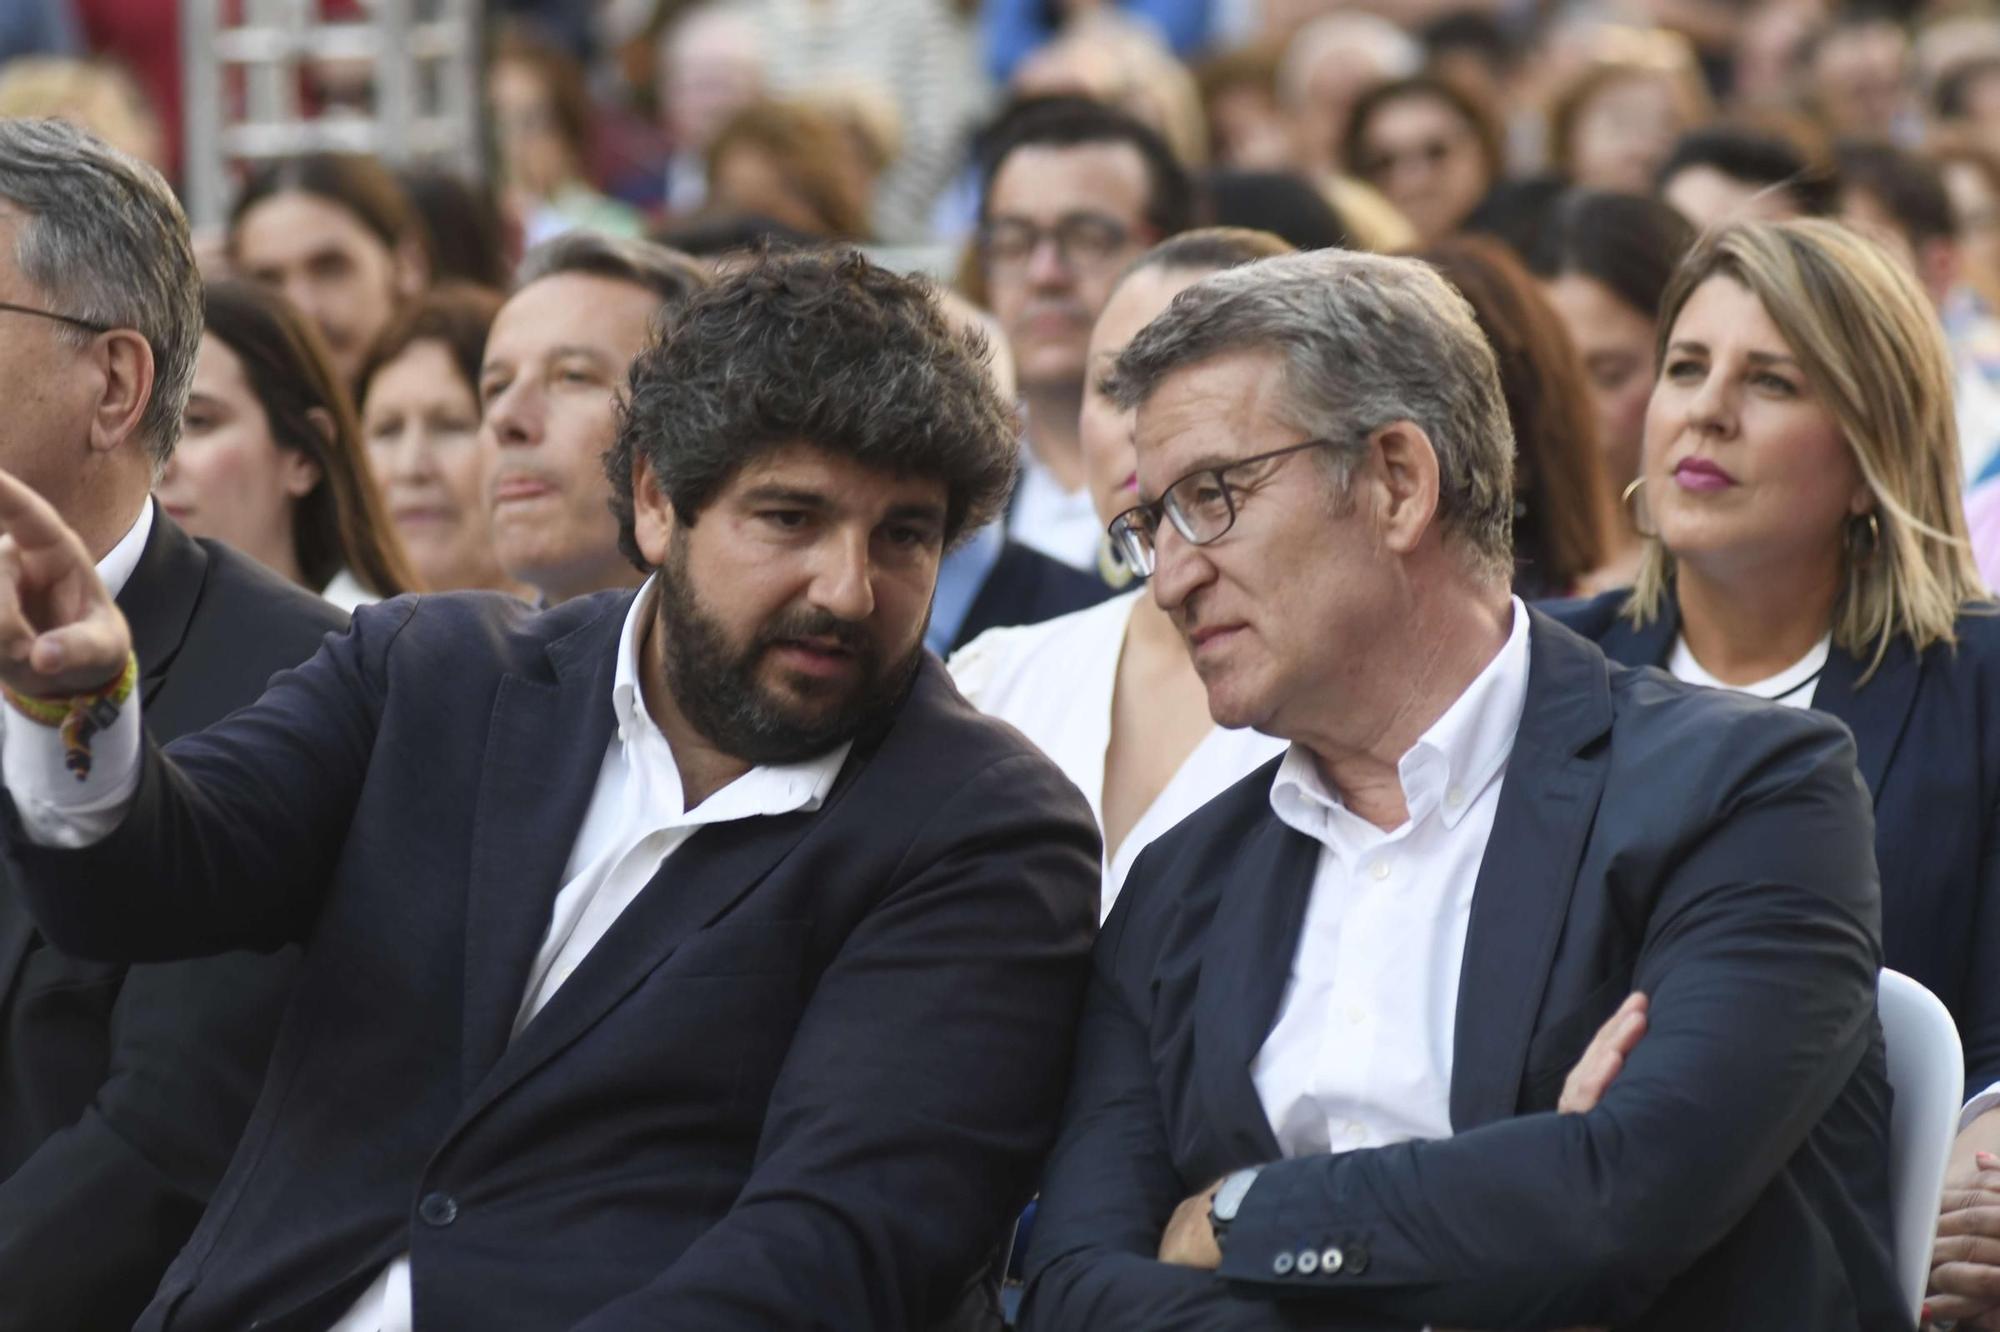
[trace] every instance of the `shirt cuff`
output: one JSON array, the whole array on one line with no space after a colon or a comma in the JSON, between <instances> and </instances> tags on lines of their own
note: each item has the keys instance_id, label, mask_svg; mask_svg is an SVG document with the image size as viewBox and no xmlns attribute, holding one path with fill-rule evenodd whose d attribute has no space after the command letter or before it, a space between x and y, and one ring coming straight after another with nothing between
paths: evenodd
<instances>
[{"instance_id":1,"label":"shirt cuff","mask_svg":"<svg viewBox=\"0 0 2000 1332\"><path fill-rule=\"evenodd\" d=\"M117 828L139 784L141 739L140 706L136 690L119 708L115 720L91 737L91 763L86 777L80 781L66 765L65 749L59 729L25 716L11 706L0 702L0 777L14 802L28 840L40 846L71 849L88 848Z\"/></svg>"},{"instance_id":2,"label":"shirt cuff","mask_svg":"<svg viewBox=\"0 0 2000 1332\"><path fill-rule=\"evenodd\" d=\"M1958 1128L1961 1132L1985 1112L2000 1106L2000 1082L1996 1082L1967 1100L1961 1111Z\"/></svg>"}]
</instances>

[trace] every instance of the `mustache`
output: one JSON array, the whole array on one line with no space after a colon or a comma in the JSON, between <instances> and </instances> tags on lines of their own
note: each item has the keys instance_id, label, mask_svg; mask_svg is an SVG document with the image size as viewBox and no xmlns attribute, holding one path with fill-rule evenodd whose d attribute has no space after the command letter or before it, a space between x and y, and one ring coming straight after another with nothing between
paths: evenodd
<instances>
[{"instance_id":1,"label":"mustache","mask_svg":"<svg viewBox=\"0 0 2000 1332\"><path fill-rule=\"evenodd\" d=\"M801 609L787 613L765 626L758 636L757 651L792 641L804 639L833 640L841 649L860 656L870 654L871 644L867 632L861 624L843 619L823 609Z\"/></svg>"}]
</instances>

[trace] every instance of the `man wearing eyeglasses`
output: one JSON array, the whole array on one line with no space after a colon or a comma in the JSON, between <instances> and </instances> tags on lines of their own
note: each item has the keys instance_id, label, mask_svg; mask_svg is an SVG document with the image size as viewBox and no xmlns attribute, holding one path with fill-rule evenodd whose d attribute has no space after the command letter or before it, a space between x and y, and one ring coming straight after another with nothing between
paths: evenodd
<instances>
[{"instance_id":1,"label":"man wearing eyeglasses","mask_svg":"<svg viewBox=\"0 0 2000 1332\"><path fill-rule=\"evenodd\" d=\"M1092 327L1122 270L1150 245L1191 225L1194 195L1188 174L1159 135L1121 111L1078 97L1053 97L1021 103L995 127L986 153L978 251L990 308L999 320L1013 351L1025 414L1026 451L1020 480L1006 520L1009 537L1076 568L1097 569L1104 535L1088 494L1078 429L1085 379L1087 345Z\"/></svg>"},{"instance_id":2,"label":"man wearing eyeglasses","mask_svg":"<svg viewBox=\"0 0 2000 1332\"><path fill-rule=\"evenodd\" d=\"M1193 1332L1527 1327L1908 1329L1888 1250L1888 1092L1874 998L1881 946L1871 810L1844 730L1807 715L1625 669L1510 595L1513 440L1494 359L1462 298L1416 261L1326 252L1264 261L1203 280L1131 341L1109 376L1113 396L1136 413L1140 502L1111 531L1184 635L1216 721L1289 738L1291 748L1147 848L1099 937L1066 1120L1045 1174L1022 1323L1036 1332L1116 1325Z\"/></svg>"},{"instance_id":3,"label":"man wearing eyeglasses","mask_svg":"<svg viewBox=\"0 0 2000 1332\"><path fill-rule=\"evenodd\" d=\"M202 327L201 291L183 214L158 173L55 121L0 120L0 367L9 393L0 424L0 466L22 478L72 525L132 626L138 666L130 690L146 707L146 727L164 743L254 701L272 674L303 661L347 616L220 544L190 539L148 496L178 438ZM88 1332L130 1326L194 1226L230 1158L259 1087L296 962L293 951L131 967L74 956L51 945L33 923L17 881L0 869L0 1332ZM39 723L0 703L0 731Z\"/></svg>"}]
</instances>

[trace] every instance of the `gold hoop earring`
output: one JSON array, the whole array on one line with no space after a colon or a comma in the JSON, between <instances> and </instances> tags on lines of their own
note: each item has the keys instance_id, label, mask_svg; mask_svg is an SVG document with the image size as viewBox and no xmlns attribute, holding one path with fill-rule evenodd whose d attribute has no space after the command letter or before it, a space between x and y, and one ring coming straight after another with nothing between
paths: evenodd
<instances>
[{"instance_id":1,"label":"gold hoop earring","mask_svg":"<svg viewBox=\"0 0 2000 1332\"><path fill-rule=\"evenodd\" d=\"M1622 509L1629 510L1629 516L1633 530L1644 539L1655 539L1658 535L1657 530L1648 531L1641 518L1639 506L1634 502L1647 480L1643 475L1634 479L1623 488L1620 501Z\"/></svg>"},{"instance_id":2,"label":"gold hoop earring","mask_svg":"<svg viewBox=\"0 0 2000 1332\"><path fill-rule=\"evenodd\" d=\"M1881 526L1875 512L1871 510L1851 521L1846 527L1845 542L1849 559L1857 569L1868 567L1880 553L1882 539ZM1859 548L1862 544L1856 535L1863 530L1867 535L1865 552Z\"/></svg>"},{"instance_id":3,"label":"gold hoop earring","mask_svg":"<svg viewBox=\"0 0 2000 1332\"><path fill-rule=\"evenodd\" d=\"M1134 581L1134 571L1113 544L1108 532L1100 534L1096 560L1097 571L1102 581L1114 591L1122 591Z\"/></svg>"}]
</instances>

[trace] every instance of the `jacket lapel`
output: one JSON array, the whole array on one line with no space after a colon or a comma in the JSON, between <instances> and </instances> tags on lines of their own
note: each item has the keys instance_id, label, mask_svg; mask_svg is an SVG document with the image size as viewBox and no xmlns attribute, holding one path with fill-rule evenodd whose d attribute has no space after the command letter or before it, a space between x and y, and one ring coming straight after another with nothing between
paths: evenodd
<instances>
[{"instance_id":1,"label":"jacket lapel","mask_svg":"<svg viewBox=\"0 0 2000 1332\"><path fill-rule=\"evenodd\" d=\"M1450 1106L1453 1128L1459 1132L1514 1113L1528 1048L1605 777L1606 751L1594 742L1611 728L1612 712L1604 658L1593 647L1543 615L1530 611L1530 672L1526 702L1474 893L1458 989Z\"/></svg>"},{"instance_id":2,"label":"jacket lapel","mask_svg":"<svg viewBox=\"0 0 2000 1332\"><path fill-rule=\"evenodd\" d=\"M1857 747L1857 765L1871 794L1883 790L1883 777L1906 728L1922 672L1922 661L1905 638L1899 636L1891 645L1874 675L1863 685L1858 681L1867 663L1836 646L1830 650L1826 665L1813 697L1813 707L1841 720L1852 731Z\"/></svg>"},{"instance_id":3,"label":"jacket lapel","mask_svg":"<svg viewBox=\"0 0 2000 1332\"><path fill-rule=\"evenodd\" d=\"M1225 1147L1226 1159L1245 1163L1275 1160L1282 1155L1252 1078L1251 1066L1275 1022L1294 958L1319 859L1319 844L1271 817L1261 816L1239 852L1239 869L1211 919L1196 996L1196 1059L1208 1121Z\"/></svg>"},{"instance_id":4,"label":"jacket lapel","mask_svg":"<svg viewBox=\"0 0 2000 1332\"><path fill-rule=\"evenodd\" d=\"M577 1040L646 979L690 935L716 920L767 876L838 796L841 782L820 810L745 819L704 826L677 849L504 1053L467 1108L469 1114L491 1102ZM510 1021L520 998L517 976ZM851 754L844 769L854 767L859 754Z\"/></svg>"},{"instance_id":5,"label":"jacket lapel","mask_svg":"<svg viewBox=\"0 0 2000 1332\"><path fill-rule=\"evenodd\" d=\"M612 693L620 635L632 598L611 599L599 617L548 646L554 680L512 675L502 678L489 727L475 816L466 920L462 1085L470 1094L506 1049L536 949L545 932L568 858L592 797L615 723Z\"/></svg>"},{"instance_id":6,"label":"jacket lapel","mask_svg":"<svg viewBox=\"0 0 2000 1332\"><path fill-rule=\"evenodd\" d=\"M115 600L129 624L140 665L142 706L152 703L185 637L206 576L207 554L166 513L154 505L153 524L137 565Z\"/></svg>"}]
</instances>

